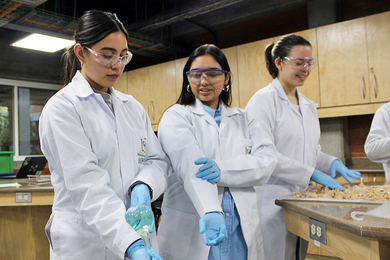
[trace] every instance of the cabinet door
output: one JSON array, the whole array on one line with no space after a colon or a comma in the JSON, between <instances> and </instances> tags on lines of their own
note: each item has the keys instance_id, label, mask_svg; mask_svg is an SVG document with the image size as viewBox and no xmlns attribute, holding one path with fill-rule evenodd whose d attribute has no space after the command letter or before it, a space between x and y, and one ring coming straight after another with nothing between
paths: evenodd
<instances>
[{"instance_id":1,"label":"cabinet door","mask_svg":"<svg viewBox=\"0 0 390 260\"><path fill-rule=\"evenodd\" d=\"M188 59L188 57L176 60L175 61L175 79L176 91L177 99L179 98L182 90L183 78L183 70L186 63Z\"/></svg>"},{"instance_id":2,"label":"cabinet door","mask_svg":"<svg viewBox=\"0 0 390 260\"><path fill-rule=\"evenodd\" d=\"M319 76L318 57L317 44L316 29L311 29L309 30L294 32L293 34L300 36L304 38L309 41L312 47L312 57L318 61L315 67L314 67L304 85L299 87L298 90L309 99L318 104L318 107L320 107L320 95ZM274 37L274 44L278 41L280 37Z\"/></svg>"},{"instance_id":3,"label":"cabinet door","mask_svg":"<svg viewBox=\"0 0 390 260\"><path fill-rule=\"evenodd\" d=\"M237 46L237 54L238 74L239 96L239 106L244 109L250 99L259 89L263 88L271 83L273 79L266 68L264 49L270 44L273 43L273 38L263 40L241 45Z\"/></svg>"},{"instance_id":4,"label":"cabinet door","mask_svg":"<svg viewBox=\"0 0 390 260\"><path fill-rule=\"evenodd\" d=\"M232 48L227 48L222 50L228 60L232 75L231 77L232 87L231 85L232 91L231 89L232 100L231 107L239 107L239 84L238 86L239 81L237 79L238 74L237 59L237 47L230 47Z\"/></svg>"},{"instance_id":5,"label":"cabinet door","mask_svg":"<svg viewBox=\"0 0 390 260\"><path fill-rule=\"evenodd\" d=\"M367 45L368 52L369 74L370 79L369 81L371 89L371 102L385 102L390 101L390 76L389 72L390 52L390 12L383 13L366 17Z\"/></svg>"},{"instance_id":6,"label":"cabinet door","mask_svg":"<svg viewBox=\"0 0 390 260\"><path fill-rule=\"evenodd\" d=\"M127 93L133 96L136 100L140 102L148 113L149 117L151 116L150 107L151 97L150 78L149 67L133 70L126 72L127 76Z\"/></svg>"},{"instance_id":7,"label":"cabinet door","mask_svg":"<svg viewBox=\"0 0 390 260\"><path fill-rule=\"evenodd\" d=\"M176 93L175 72L175 61L170 61L172 62L168 62L156 65L150 67L150 85L151 91L150 118L153 124L158 124L161 117L167 108L175 103L177 99Z\"/></svg>"},{"instance_id":8,"label":"cabinet door","mask_svg":"<svg viewBox=\"0 0 390 260\"><path fill-rule=\"evenodd\" d=\"M330 25L317 28L317 36L320 78L321 107L328 107L370 103L370 92L368 80L368 66L366 40L365 22L365 18L358 19Z\"/></svg>"},{"instance_id":9,"label":"cabinet door","mask_svg":"<svg viewBox=\"0 0 390 260\"><path fill-rule=\"evenodd\" d=\"M121 92L125 94L128 94L127 89L127 73L125 72L123 72L121 76L118 80L114 87L114 89Z\"/></svg>"}]
</instances>

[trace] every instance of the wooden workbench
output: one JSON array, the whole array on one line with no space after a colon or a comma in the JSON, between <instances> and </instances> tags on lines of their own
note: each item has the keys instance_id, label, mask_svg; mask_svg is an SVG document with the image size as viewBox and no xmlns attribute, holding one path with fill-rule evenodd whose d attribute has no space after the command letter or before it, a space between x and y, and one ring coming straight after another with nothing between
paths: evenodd
<instances>
[{"instance_id":1,"label":"wooden workbench","mask_svg":"<svg viewBox=\"0 0 390 260\"><path fill-rule=\"evenodd\" d=\"M357 259L362 260L368 259L373 260L386 259L390 259L390 219L364 215L362 220L355 220L350 216L353 211L367 212L381 206L381 204L371 203L331 202L318 201L292 200L282 198L275 201L275 204L283 207L285 211L286 229L291 232L327 251L333 255L341 258L353 260ZM310 237L311 230L309 219L323 223L326 228L326 244L322 243L317 240Z\"/></svg>"},{"instance_id":2,"label":"wooden workbench","mask_svg":"<svg viewBox=\"0 0 390 260\"><path fill-rule=\"evenodd\" d=\"M54 189L50 183L41 184L20 182L21 186L17 187L0 187L0 259L15 260L25 259L34 260L45 260L50 258L49 253L49 244L45 233L44 228L50 216L54 197ZM12 181L17 183L17 180L0 180L0 184Z\"/></svg>"}]
</instances>

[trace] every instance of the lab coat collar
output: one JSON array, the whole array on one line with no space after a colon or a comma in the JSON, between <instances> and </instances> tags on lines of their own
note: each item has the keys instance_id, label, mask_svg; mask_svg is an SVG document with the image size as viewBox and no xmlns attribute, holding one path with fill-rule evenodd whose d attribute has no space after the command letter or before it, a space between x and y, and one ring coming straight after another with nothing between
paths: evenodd
<instances>
[{"instance_id":1,"label":"lab coat collar","mask_svg":"<svg viewBox=\"0 0 390 260\"><path fill-rule=\"evenodd\" d=\"M279 98L288 102L288 105L292 107L291 105L292 105L287 96L280 82L277 78L275 78L272 83L272 84L275 88L278 94ZM299 102L300 109L303 116L306 110L307 106L313 103L313 102L308 99L302 94L299 91L297 87L297 94Z\"/></svg>"},{"instance_id":2,"label":"lab coat collar","mask_svg":"<svg viewBox=\"0 0 390 260\"><path fill-rule=\"evenodd\" d=\"M189 106L190 111L195 114L202 116L203 119L211 125L214 126L217 131L222 131L226 125L228 125L229 121L228 118L239 113L239 111L235 109L229 109L222 101L221 108L221 122L219 128L214 118L204 109L200 100L196 98L195 106Z\"/></svg>"},{"instance_id":3,"label":"lab coat collar","mask_svg":"<svg viewBox=\"0 0 390 260\"><path fill-rule=\"evenodd\" d=\"M72 80L73 89L74 89L76 96L80 97L81 98L85 98L92 95L96 94L88 82L84 77L79 70L78 70ZM124 95L119 95L115 92L113 87L110 87L110 93L112 97L117 99L123 102L128 101L128 99L126 99Z\"/></svg>"},{"instance_id":4,"label":"lab coat collar","mask_svg":"<svg viewBox=\"0 0 390 260\"><path fill-rule=\"evenodd\" d=\"M79 70L78 70L73 78L71 83L76 95L77 96L81 98L85 98L91 95L95 94L87 80L84 77Z\"/></svg>"},{"instance_id":5,"label":"lab coat collar","mask_svg":"<svg viewBox=\"0 0 390 260\"><path fill-rule=\"evenodd\" d=\"M219 128L214 118L204 109L200 100L196 98L195 101L195 106L189 106L190 111L195 114L201 116L210 124L214 126L217 130ZM222 112L221 114L223 115ZM221 120L222 122L222 117Z\"/></svg>"},{"instance_id":6,"label":"lab coat collar","mask_svg":"<svg viewBox=\"0 0 390 260\"><path fill-rule=\"evenodd\" d=\"M190 106L190 109L193 113L203 117L208 123L218 128L218 126L213 117L204 109L200 100L196 98L195 101L195 106Z\"/></svg>"},{"instance_id":7,"label":"lab coat collar","mask_svg":"<svg viewBox=\"0 0 390 260\"><path fill-rule=\"evenodd\" d=\"M275 78L272 83L272 84L275 88L278 94L278 95L282 100L289 101L289 100L283 88L283 87L278 79L279 78Z\"/></svg>"},{"instance_id":8,"label":"lab coat collar","mask_svg":"<svg viewBox=\"0 0 390 260\"><path fill-rule=\"evenodd\" d=\"M201 102L200 100L196 98L195 106L190 106L190 110L194 113L199 115L203 115L208 114L203 107ZM228 109L228 108L222 101L221 106L221 113L222 117L225 116L227 116L228 117L236 114L239 113L239 112L233 109Z\"/></svg>"},{"instance_id":9,"label":"lab coat collar","mask_svg":"<svg viewBox=\"0 0 390 260\"><path fill-rule=\"evenodd\" d=\"M200 100L196 98L195 99L195 106L189 106L189 108L194 114L203 115L207 114L207 111L205 111Z\"/></svg>"}]
</instances>

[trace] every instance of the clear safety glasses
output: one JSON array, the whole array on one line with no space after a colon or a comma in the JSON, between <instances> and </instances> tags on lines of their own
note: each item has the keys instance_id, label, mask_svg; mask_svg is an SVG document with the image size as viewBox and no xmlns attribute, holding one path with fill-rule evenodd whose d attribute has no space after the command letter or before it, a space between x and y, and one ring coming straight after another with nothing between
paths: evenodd
<instances>
[{"instance_id":1,"label":"clear safety glasses","mask_svg":"<svg viewBox=\"0 0 390 260\"><path fill-rule=\"evenodd\" d=\"M300 70L306 67L308 67L309 70L312 70L314 67L316 63L316 60L311 58L298 58L288 57L284 57L283 59L282 57L282 62L286 63L289 67L295 70Z\"/></svg>"},{"instance_id":2,"label":"clear safety glasses","mask_svg":"<svg viewBox=\"0 0 390 260\"><path fill-rule=\"evenodd\" d=\"M119 64L123 67L128 64L131 60L133 55L130 51L127 51L126 55L122 56L120 56L112 54L107 54L99 53L89 48L90 47L82 46L90 52L95 56L95 60L99 63L107 67L112 67L119 62L121 63Z\"/></svg>"},{"instance_id":3,"label":"clear safety glasses","mask_svg":"<svg viewBox=\"0 0 390 260\"><path fill-rule=\"evenodd\" d=\"M191 84L198 85L201 83L203 77L212 85L216 84L224 80L225 79L224 75L229 71L224 70L214 69L197 69L199 70L194 70L186 72L188 80Z\"/></svg>"}]
</instances>

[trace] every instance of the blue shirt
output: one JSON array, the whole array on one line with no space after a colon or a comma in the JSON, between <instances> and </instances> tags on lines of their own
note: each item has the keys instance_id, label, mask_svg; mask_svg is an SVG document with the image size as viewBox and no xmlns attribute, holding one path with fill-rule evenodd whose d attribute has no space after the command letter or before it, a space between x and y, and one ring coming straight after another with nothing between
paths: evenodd
<instances>
[{"instance_id":1,"label":"blue shirt","mask_svg":"<svg viewBox=\"0 0 390 260\"><path fill-rule=\"evenodd\" d=\"M209 260L247 260L248 251L244 237L242 231L240 223L240 218L232 196L228 187L225 187L222 202L222 207L224 214L225 223L227 230L228 236L226 240L217 246L212 246L209 253ZM220 126L221 118L221 103L219 103L218 109L214 109L205 105L202 102L202 105L207 112L213 117L216 122L218 126Z\"/></svg>"}]
</instances>

